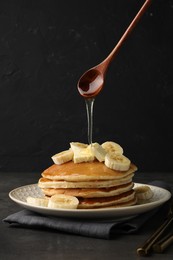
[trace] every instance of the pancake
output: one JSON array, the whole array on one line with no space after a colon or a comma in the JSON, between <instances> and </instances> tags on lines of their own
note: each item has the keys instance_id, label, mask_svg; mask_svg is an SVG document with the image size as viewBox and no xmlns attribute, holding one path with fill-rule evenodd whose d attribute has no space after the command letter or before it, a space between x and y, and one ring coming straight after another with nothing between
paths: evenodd
<instances>
[{"instance_id":1,"label":"pancake","mask_svg":"<svg viewBox=\"0 0 173 260\"><path fill-rule=\"evenodd\" d=\"M55 188L53 189L60 188L107 188L116 186L129 183L130 182L131 182L134 175L133 173L132 173L118 180L117 179L113 180L98 180L78 182L76 181L63 181L53 180L45 178L40 178L38 182L38 186L41 188Z\"/></svg>"},{"instance_id":2,"label":"pancake","mask_svg":"<svg viewBox=\"0 0 173 260\"><path fill-rule=\"evenodd\" d=\"M119 203L115 205L107 207L105 208L117 208L131 206L135 205L137 202L137 200L135 196L134 199L127 201L128 202Z\"/></svg>"},{"instance_id":3,"label":"pancake","mask_svg":"<svg viewBox=\"0 0 173 260\"><path fill-rule=\"evenodd\" d=\"M135 192L134 190L130 190L119 195L112 196L110 197L92 198L79 198L79 203L78 208L83 209L104 208L102 207L119 207L123 205L121 204L127 205L127 203L130 205L134 205L136 202Z\"/></svg>"},{"instance_id":4,"label":"pancake","mask_svg":"<svg viewBox=\"0 0 173 260\"><path fill-rule=\"evenodd\" d=\"M113 187L107 188L89 188L71 188L67 189L59 188L61 189L47 188L43 188L42 191L45 195L50 196L52 196L56 194L61 194L73 196L78 197L89 198L104 197L108 197L118 195L122 193L126 192L132 189L134 185L133 182L129 182L129 183Z\"/></svg>"},{"instance_id":5,"label":"pancake","mask_svg":"<svg viewBox=\"0 0 173 260\"><path fill-rule=\"evenodd\" d=\"M135 205L137 203L137 199L135 193L135 192L132 188L132 190L122 193L118 195L108 197L82 198L79 197L78 200L79 200L78 209L88 209L107 208L115 208L129 206ZM45 195L46 198L50 198L52 196L49 196Z\"/></svg>"},{"instance_id":6,"label":"pancake","mask_svg":"<svg viewBox=\"0 0 173 260\"><path fill-rule=\"evenodd\" d=\"M137 167L133 164L131 164L129 170L127 171L123 171L123 172L110 169L103 163L97 161L91 162L75 163L71 161L60 165L54 164L45 170L43 171L42 176L43 177L47 179L62 181L74 181L76 182L96 180L96 181L105 180L119 180L136 171Z\"/></svg>"}]
</instances>

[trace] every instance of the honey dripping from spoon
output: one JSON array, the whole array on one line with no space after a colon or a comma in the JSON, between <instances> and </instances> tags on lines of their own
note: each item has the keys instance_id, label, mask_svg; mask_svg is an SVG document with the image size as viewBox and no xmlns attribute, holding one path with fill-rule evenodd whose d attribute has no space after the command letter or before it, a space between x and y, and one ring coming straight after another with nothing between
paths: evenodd
<instances>
[{"instance_id":1,"label":"honey dripping from spoon","mask_svg":"<svg viewBox=\"0 0 173 260\"><path fill-rule=\"evenodd\" d=\"M88 98L86 99L85 100L87 113L88 129L88 143L92 145L93 128L93 112L94 100L96 99L92 98Z\"/></svg>"},{"instance_id":2,"label":"honey dripping from spoon","mask_svg":"<svg viewBox=\"0 0 173 260\"><path fill-rule=\"evenodd\" d=\"M77 87L79 92L81 96L85 98L87 112L88 126L88 140L89 144L92 144L93 121L93 107L95 98L100 92L103 89L105 76L108 68L113 59L114 59L120 48L124 42L136 25L148 7L152 1L153 0L146 0L132 21L110 54L99 64L85 72L81 77L78 82Z\"/></svg>"}]
</instances>

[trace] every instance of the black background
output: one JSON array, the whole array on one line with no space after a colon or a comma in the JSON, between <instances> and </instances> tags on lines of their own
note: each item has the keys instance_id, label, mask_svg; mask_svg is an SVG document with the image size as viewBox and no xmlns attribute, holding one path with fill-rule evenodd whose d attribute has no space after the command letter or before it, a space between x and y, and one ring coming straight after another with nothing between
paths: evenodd
<instances>
[{"instance_id":1,"label":"black background","mask_svg":"<svg viewBox=\"0 0 173 260\"><path fill-rule=\"evenodd\" d=\"M53 1L39 0L30 0L26 1L16 0L0 0L0 171L41 171L52 164L51 156L56 153L68 148L70 141L87 142L87 119L84 99L80 96L77 90L77 81L84 71L101 62L113 48L143 3L141 0L107 0L77 1L57 0ZM104 88L95 101L94 108L94 124L93 141L101 143L108 140L118 142L124 149L124 154L132 160L138 167L140 171L173 171L173 72L173 55L172 51L173 41L173 0L153 0L152 4L128 39L111 65L108 71Z\"/></svg>"}]
</instances>

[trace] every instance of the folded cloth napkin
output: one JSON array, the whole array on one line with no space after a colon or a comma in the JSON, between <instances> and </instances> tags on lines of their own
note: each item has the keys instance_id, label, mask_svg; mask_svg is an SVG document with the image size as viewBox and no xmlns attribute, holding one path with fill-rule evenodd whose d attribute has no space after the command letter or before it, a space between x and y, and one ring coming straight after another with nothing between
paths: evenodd
<instances>
[{"instance_id":1,"label":"folded cloth napkin","mask_svg":"<svg viewBox=\"0 0 173 260\"><path fill-rule=\"evenodd\" d=\"M144 226L145 223L153 217L159 211L157 215L157 219L158 221L158 214L162 220L163 220L168 210L168 203L165 203L164 205L158 208L145 213L139 215L133 218L130 218L123 221L110 221L108 220L102 221L83 219L67 218L48 216L44 216L40 214L27 210L23 210L8 216L3 221L8 223L12 226L21 226L29 228L36 228L47 229L74 234L91 237L106 239L110 239L114 237L119 234L128 234L135 233ZM159 181L155 181L149 184L164 188L168 190L173 194L173 189L167 184L163 182Z\"/></svg>"}]
</instances>

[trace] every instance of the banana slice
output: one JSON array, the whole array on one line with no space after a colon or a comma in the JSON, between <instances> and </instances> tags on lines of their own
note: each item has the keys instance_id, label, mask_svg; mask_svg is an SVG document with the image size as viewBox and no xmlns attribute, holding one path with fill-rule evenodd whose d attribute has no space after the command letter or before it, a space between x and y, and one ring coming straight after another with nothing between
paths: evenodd
<instances>
[{"instance_id":1,"label":"banana slice","mask_svg":"<svg viewBox=\"0 0 173 260\"><path fill-rule=\"evenodd\" d=\"M101 146L105 149L107 153L113 152L119 154L123 154L123 148L118 144L114 142L110 141L105 141L107 142L104 142Z\"/></svg>"},{"instance_id":2,"label":"banana slice","mask_svg":"<svg viewBox=\"0 0 173 260\"><path fill-rule=\"evenodd\" d=\"M72 160L73 158L73 152L70 148L69 150L66 150L54 155L51 157L54 163L59 165L67 162Z\"/></svg>"},{"instance_id":3,"label":"banana slice","mask_svg":"<svg viewBox=\"0 0 173 260\"><path fill-rule=\"evenodd\" d=\"M49 199L47 198L41 198L28 196L27 199L27 203L35 206L47 207L48 205Z\"/></svg>"},{"instance_id":4,"label":"banana slice","mask_svg":"<svg viewBox=\"0 0 173 260\"><path fill-rule=\"evenodd\" d=\"M76 209L79 203L79 201L76 197L68 195L56 194L57 195L53 195L49 200L48 207L51 208L61 208L72 209Z\"/></svg>"},{"instance_id":5,"label":"banana slice","mask_svg":"<svg viewBox=\"0 0 173 260\"><path fill-rule=\"evenodd\" d=\"M78 142L72 142L70 143L71 149L74 151L72 152L81 151L83 149L87 148L88 146L88 144L86 144Z\"/></svg>"},{"instance_id":6,"label":"banana slice","mask_svg":"<svg viewBox=\"0 0 173 260\"><path fill-rule=\"evenodd\" d=\"M153 193L150 187L146 185L141 185L143 186L135 187L134 190L136 194L137 199L138 201L143 200L141 201L145 200L148 200L152 198L153 194Z\"/></svg>"},{"instance_id":7,"label":"banana slice","mask_svg":"<svg viewBox=\"0 0 173 260\"><path fill-rule=\"evenodd\" d=\"M127 171L129 169L131 162L128 158L123 155L119 154L118 154L115 152L110 152L112 153L107 153L105 157L105 165L109 168L119 171Z\"/></svg>"},{"instance_id":8,"label":"banana slice","mask_svg":"<svg viewBox=\"0 0 173 260\"><path fill-rule=\"evenodd\" d=\"M98 143L94 143L90 145L91 149L92 152L95 157L98 161L103 162L105 159L106 152L104 148Z\"/></svg>"},{"instance_id":9,"label":"banana slice","mask_svg":"<svg viewBox=\"0 0 173 260\"><path fill-rule=\"evenodd\" d=\"M73 158L74 163L90 162L94 161L95 157L94 156L91 152L92 151L85 150L87 151L75 152Z\"/></svg>"},{"instance_id":10,"label":"banana slice","mask_svg":"<svg viewBox=\"0 0 173 260\"><path fill-rule=\"evenodd\" d=\"M73 159L74 163L89 162L93 161L95 158L91 150L91 147L89 145L81 143L75 142L71 142L73 143L70 143L71 148L74 154Z\"/></svg>"}]
</instances>

